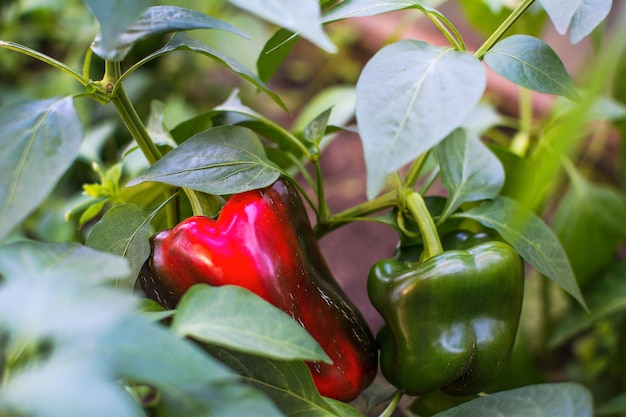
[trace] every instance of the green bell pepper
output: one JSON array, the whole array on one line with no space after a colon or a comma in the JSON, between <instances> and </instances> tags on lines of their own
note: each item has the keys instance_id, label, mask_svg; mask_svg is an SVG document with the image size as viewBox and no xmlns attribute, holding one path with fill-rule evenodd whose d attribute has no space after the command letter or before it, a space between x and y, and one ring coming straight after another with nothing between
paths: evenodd
<instances>
[{"instance_id":1,"label":"green bell pepper","mask_svg":"<svg viewBox=\"0 0 626 417\"><path fill-rule=\"evenodd\" d=\"M368 294L373 305L386 321L376 336L380 351L380 365L383 376L394 386L410 395L421 395L438 390L455 395L469 395L477 393L488 387L502 370L513 348L521 311L524 282L523 262L514 249L502 241L480 242L489 238L463 233L454 238L450 237L446 244L462 248L449 250L438 239L430 217L418 220L425 239L424 251L417 262L389 259L377 262L370 271L368 278ZM419 196L412 199L413 211L420 211Z\"/></svg>"}]
</instances>

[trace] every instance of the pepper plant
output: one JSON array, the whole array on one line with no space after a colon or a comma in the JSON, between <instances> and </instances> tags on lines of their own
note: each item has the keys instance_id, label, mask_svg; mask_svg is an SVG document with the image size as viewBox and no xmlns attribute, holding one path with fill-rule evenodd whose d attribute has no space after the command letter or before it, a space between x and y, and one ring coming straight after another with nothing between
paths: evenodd
<instances>
[{"instance_id":1,"label":"pepper plant","mask_svg":"<svg viewBox=\"0 0 626 417\"><path fill-rule=\"evenodd\" d=\"M598 154L610 145L608 131L620 138L626 113L624 25L608 30L604 22L614 4L609 0L458 1L469 23L486 35L483 44L470 51L462 34L436 1L404 0L230 0L183 7L141 0L131 2L88 0L70 3L73 20L64 21L62 35L81 45L63 61L51 56L55 45L38 48L10 38L24 33L19 1L1 8L6 26L0 33L0 67L19 88L3 83L0 113L0 385L0 416L229 416L233 415L388 416L395 412L409 416L524 415L581 416L626 414L626 269L620 248L626 239L626 205L624 175L610 185L593 176ZM391 40L363 64L354 86L304 104L292 129L256 106L290 112L292 103L271 86L292 53L312 45L332 60L342 45L328 33L352 20L404 10L423 17L419 24L434 24L448 44L439 47L420 39ZM375 263L361 282L386 324L371 330L324 261L317 241L346 225L373 221L397 231L398 250ZM189 117L185 99L169 102L136 100L133 88L158 77L147 92L175 89L173 63L190 55L202 58L241 80L241 91L233 90L221 104L203 105ZM331 210L322 162L327 144L342 133L358 133L365 155L366 200L342 211ZM590 37L595 50L583 77L574 82L556 52L538 36L542 22L548 22L574 45ZM519 87L519 118L501 115L487 93L488 69ZM32 92L19 87L19 71L26 62L44 63L53 70ZM227 45L236 37L261 45L254 70L234 57L239 51ZM37 233L45 228L47 213L66 209L65 235ZM558 97L548 114L535 118L530 90ZM246 34L237 17L273 28L272 36ZM215 47L199 39L205 33L219 34ZM109 143L118 121L127 132ZM93 167L94 176L77 168L78 160ZM174 125L165 120L179 106ZM169 62L163 77L157 62Z\"/></svg>"}]
</instances>

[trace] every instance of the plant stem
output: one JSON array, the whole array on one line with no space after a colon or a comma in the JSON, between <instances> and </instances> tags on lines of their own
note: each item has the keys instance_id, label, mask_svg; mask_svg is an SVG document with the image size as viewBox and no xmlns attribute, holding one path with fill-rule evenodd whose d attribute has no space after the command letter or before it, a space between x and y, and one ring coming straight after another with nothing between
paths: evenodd
<instances>
[{"instance_id":1,"label":"plant stem","mask_svg":"<svg viewBox=\"0 0 626 417\"><path fill-rule=\"evenodd\" d=\"M102 81L107 91L116 91L110 98L111 102L113 103L124 123L144 154L150 164L153 164L162 157L161 153L153 141L131 102L127 95L125 90L122 85L117 85L117 81L120 76L120 67L119 62L106 61L106 66L105 75Z\"/></svg>"},{"instance_id":2,"label":"plant stem","mask_svg":"<svg viewBox=\"0 0 626 417\"><path fill-rule=\"evenodd\" d=\"M533 3L536 0L523 0L502 23L483 44L474 54L478 59L482 59L485 54L495 45L506 32Z\"/></svg>"},{"instance_id":3,"label":"plant stem","mask_svg":"<svg viewBox=\"0 0 626 417\"><path fill-rule=\"evenodd\" d=\"M395 206L398 201L398 190L396 189L380 196L373 200L367 201L337 214L330 216L324 221L316 225L314 229L315 234L318 239L341 226L357 219L382 210Z\"/></svg>"},{"instance_id":4,"label":"plant stem","mask_svg":"<svg viewBox=\"0 0 626 417\"><path fill-rule=\"evenodd\" d=\"M392 400L379 416L380 417L390 417L398 405L403 395L403 391L397 391L392 399Z\"/></svg>"},{"instance_id":5,"label":"plant stem","mask_svg":"<svg viewBox=\"0 0 626 417\"><path fill-rule=\"evenodd\" d=\"M433 220L422 196L416 192L410 192L406 197L406 201L407 207L417 224L424 243L424 250L420 258L423 261L437 255L443 251L442 245L438 235L436 226Z\"/></svg>"},{"instance_id":6,"label":"plant stem","mask_svg":"<svg viewBox=\"0 0 626 417\"><path fill-rule=\"evenodd\" d=\"M84 86L88 84L89 80L82 77L81 74L69 67L65 64L49 56L20 44L15 43L13 42L0 40L0 48L3 48L19 52L23 54L39 60L68 74L74 78Z\"/></svg>"},{"instance_id":7,"label":"plant stem","mask_svg":"<svg viewBox=\"0 0 626 417\"><path fill-rule=\"evenodd\" d=\"M428 157L429 153L430 152L426 152L418 157L411 165L401 185L406 188L413 188L418 179L422 169Z\"/></svg>"}]
</instances>

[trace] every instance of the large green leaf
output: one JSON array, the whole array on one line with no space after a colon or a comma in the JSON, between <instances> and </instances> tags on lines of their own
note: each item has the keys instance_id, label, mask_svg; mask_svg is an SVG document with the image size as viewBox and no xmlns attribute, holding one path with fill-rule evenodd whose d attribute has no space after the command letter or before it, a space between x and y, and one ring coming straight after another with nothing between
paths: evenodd
<instances>
[{"instance_id":1,"label":"large green leaf","mask_svg":"<svg viewBox=\"0 0 626 417\"><path fill-rule=\"evenodd\" d=\"M81 122L75 110L72 97L66 97L16 103L0 109L0 241L4 240L14 228L32 212L47 196L78 155L83 134Z\"/></svg>"},{"instance_id":2,"label":"large green leaf","mask_svg":"<svg viewBox=\"0 0 626 417\"><path fill-rule=\"evenodd\" d=\"M571 183L564 198L559 204L552 221L552 227L562 244L568 256L580 285L583 287L602 269L612 260L618 247L626 240L626 197L615 189L605 185L591 183L586 179L575 169L567 169Z\"/></svg>"},{"instance_id":3,"label":"large green leaf","mask_svg":"<svg viewBox=\"0 0 626 417\"><path fill-rule=\"evenodd\" d=\"M177 312L172 323L172 329L184 337L191 337L204 342L275 359L289 360L298 359L331 362L319 344L290 316L244 288L236 286L224 286L216 287L198 284L185 293L177 307Z\"/></svg>"},{"instance_id":4,"label":"large green leaf","mask_svg":"<svg viewBox=\"0 0 626 417\"><path fill-rule=\"evenodd\" d=\"M537 38L525 35L514 35L504 39L496 44L492 49L485 54L484 60L495 72L512 82L534 91L550 94L561 95L577 101L579 97L578 92L558 55L544 42Z\"/></svg>"},{"instance_id":5,"label":"large green leaf","mask_svg":"<svg viewBox=\"0 0 626 417\"><path fill-rule=\"evenodd\" d=\"M357 94L356 113L359 130L363 143L367 172L367 195L371 199L380 191L388 175L436 145L461 124L478 103L485 89L486 75L484 67L472 54L447 48L438 48L421 41L405 40L390 45L380 50L366 65L357 83Z\"/></svg>"},{"instance_id":6,"label":"large green leaf","mask_svg":"<svg viewBox=\"0 0 626 417\"><path fill-rule=\"evenodd\" d=\"M150 245L148 239L150 221L155 213L131 204L122 204L107 211L91 230L87 239L86 245L95 249L115 254L127 259L131 268L131 273L124 278L131 278L118 281L128 289L132 288L142 266L150 253Z\"/></svg>"},{"instance_id":7,"label":"large green leaf","mask_svg":"<svg viewBox=\"0 0 626 417\"><path fill-rule=\"evenodd\" d=\"M323 30L321 18L320 6L318 0L300 0L296 2L289 0L229 0L229 2L272 23L296 33L328 52L336 52L336 47Z\"/></svg>"},{"instance_id":8,"label":"large green leaf","mask_svg":"<svg viewBox=\"0 0 626 417\"><path fill-rule=\"evenodd\" d=\"M242 376L248 383L257 388L273 399L276 404L285 415L295 415L303 417L344 417L354 415L358 417L359 413L350 408L348 413L345 409L339 409L319 395L312 380L310 372L306 365L300 361L279 361L213 347L205 347L209 352L219 360L229 366Z\"/></svg>"},{"instance_id":9,"label":"large green leaf","mask_svg":"<svg viewBox=\"0 0 626 417\"><path fill-rule=\"evenodd\" d=\"M434 417L482 417L493 416L522 417L593 417L593 404L590 392L581 385L573 383L554 383L550 384L531 385L512 390L499 392L480 397L435 415Z\"/></svg>"},{"instance_id":10,"label":"large green leaf","mask_svg":"<svg viewBox=\"0 0 626 417\"><path fill-rule=\"evenodd\" d=\"M552 280L571 295L580 303L585 306L584 301L566 254L557 237L544 221L522 205L508 198L500 196L494 200L484 202L468 211L455 214L455 216L472 219L487 227L495 229L520 255L524 259L540 272Z\"/></svg>"},{"instance_id":11,"label":"large green leaf","mask_svg":"<svg viewBox=\"0 0 626 417\"><path fill-rule=\"evenodd\" d=\"M247 68L228 55L220 51L210 47L184 33L176 33L164 47L149 55L131 67L123 74L122 79L126 78L135 70L150 61L167 53L179 50L186 50L202 54L211 58L250 82L263 91L278 104L284 109L286 109L285 105L282 101L266 84Z\"/></svg>"},{"instance_id":12,"label":"large green leaf","mask_svg":"<svg viewBox=\"0 0 626 417\"><path fill-rule=\"evenodd\" d=\"M441 172L442 183L448 191L448 196L445 209L441 216L444 220L463 203L473 201L496 198L503 185L505 177L502 165L498 159L480 140L475 134L463 129L457 129L442 141L435 149Z\"/></svg>"},{"instance_id":13,"label":"large green leaf","mask_svg":"<svg viewBox=\"0 0 626 417\"><path fill-rule=\"evenodd\" d=\"M543 6L554 25L558 33L564 35L569 28L571 43L577 43L585 37L601 22L605 19L610 11L612 4L612 0L540 0Z\"/></svg>"},{"instance_id":14,"label":"large green leaf","mask_svg":"<svg viewBox=\"0 0 626 417\"><path fill-rule=\"evenodd\" d=\"M122 61L135 43L142 39L155 34L201 29L214 29L226 31L247 37L245 33L227 23L193 10L174 6L157 6L149 8L142 13L136 21L122 32L117 31L117 37L111 37L112 33L105 34L101 31L92 44L93 51L102 58L113 61ZM110 23L118 28L120 23ZM112 21L109 17L106 24ZM121 14L115 15L118 19Z\"/></svg>"},{"instance_id":15,"label":"large green leaf","mask_svg":"<svg viewBox=\"0 0 626 417\"><path fill-rule=\"evenodd\" d=\"M299 38L300 37L288 30L284 29L279 29L266 43L257 60L256 66L260 79L266 82L271 78L287 56Z\"/></svg>"},{"instance_id":16,"label":"large green leaf","mask_svg":"<svg viewBox=\"0 0 626 417\"><path fill-rule=\"evenodd\" d=\"M237 126L219 126L195 135L167 154L136 179L128 183L129 186L148 181L154 181L187 188L211 194L220 195L239 193L268 186L278 179L280 172L265 156L263 145L257 136L249 129Z\"/></svg>"}]
</instances>

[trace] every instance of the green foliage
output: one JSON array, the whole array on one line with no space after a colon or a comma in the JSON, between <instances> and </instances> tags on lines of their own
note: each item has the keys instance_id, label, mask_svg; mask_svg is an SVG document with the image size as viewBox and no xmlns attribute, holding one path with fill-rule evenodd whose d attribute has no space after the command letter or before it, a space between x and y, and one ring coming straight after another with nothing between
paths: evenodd
<instances>
[{"instance_id":1,"label":"green foliage","mask_svg":"<svg viewBox=\"0 0 626 417\"><path fill-rule=\"evenodd\" d=\"M617 153L624 162L624 144L611 151L607 130L623 139L625 118L623 68L625 28L607 32L602 25L614 3L610 0L521 0L514 6L491 0L458 2L469 23L487 38L475 52L468 51L460 31L438 8L440 1L398 0L300 0L184 2L184 7L145 1L16 1L0 7L0 254L0 415L107 416L359 416L385 407L380 416L390 416L402 395L375 384L352 406L319 396L304 360L328 359L317 343L289 317L252 294L237 288L196 286L187 293L175 311L164 311L133 294L136 278L150 252L149 236L193 214L217 215L227 195L270 185L282 174L304 181L315 196L304 195L316 217L318 237L354 221L376 221L395 228L402 242L423 243L415 222L432 215L439 233L462 227L495 229L530 266L520 337L514 353L525 365L509 367L488 395L454 401L427 396L419 415L608 416L626 414L626 307L624 255L626 204L623 163L605 177L596 155ZM350 63L362 69L355 85L327 85L308 98L282 78L303 55L312 68L315 47L336 54L327 60L334 74L342 74L347 46L333 30L358 18L403 10L425 16L450 44L442 48L419 39L391 40L371 57ZM342 129L358 133L364 150L367 200L334 214L327 205L321 161L326 144ZM597 49L585 64L586 73L573 80L553 48L540 38L546 21L574 44L593 34ZM519 117L501 115L489 99L485 65L520 88ZM437 194L438 208L425 215L408 212L406 196L416 192ZM549 114L535 115L529 90L560 96ZM77 232L68 234L45 223L66 212ZM502 392L495 390L539 379L566 382L529 385ZM255 42L256 48L233 48L230 38ZM80 241L56 243L37 242L28 238ZM256 65L256 73L241 62Z\"/></svg>"}]
</instances>

